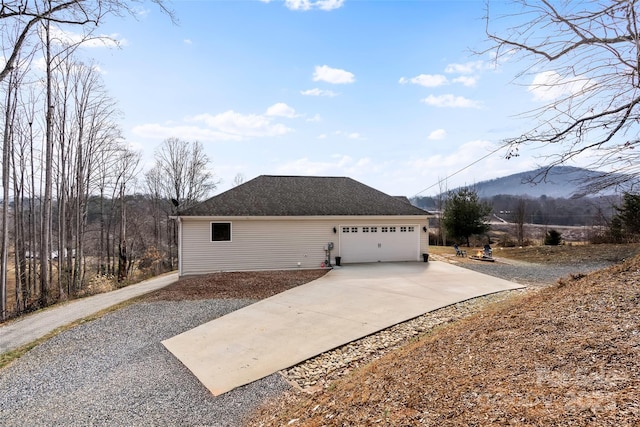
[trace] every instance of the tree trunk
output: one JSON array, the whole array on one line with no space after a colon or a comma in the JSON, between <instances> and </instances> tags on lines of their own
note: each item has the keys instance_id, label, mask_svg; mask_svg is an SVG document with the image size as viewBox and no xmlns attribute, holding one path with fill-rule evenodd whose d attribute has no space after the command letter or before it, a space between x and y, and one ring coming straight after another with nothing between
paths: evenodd
<instances>
[{"instance_id":1,"label":"tree trunk","mask_svg":"<svg viewBox=\"0 0 640 427\"><path fill-rule=\"evenodd\" d=\"M2 214L2 223L0 253L0 279L1 317L3 321L7 319L7 283L8 261L8 220L9 198L9 154L11 150L11 143L10 139L12 134L11 126L12 120L12 115L13 73L12 73L9 80L5 105L5 123L3 143L2 168L2 181L3 191Z\"/></svg>"},{"instance_id":2,"label":"tree trunk","mask_svg":"<svg viewBox=\"0 0 640 427\"><path fill-rule=\"evenodd\" d=\"M51 222L52 200L52 177L53 139L52 132L54 107L52 104L52 80L51 57L51 45L49 29L49 24L45 25L46 43L46 120L45 145L45 172L44 194L42 208L41 237L42 241L40 249L40 303L42 307L48 305L50 283L49 270L49 262L51 242Z\"/></svg>"},{"instance_id":3,"label":"tree trunk","mask_svg":"<svg viewBox=\"0 0 640 427\"><path fill-rule=\"evenodd\" d=\"M121 187L120 197L121 205L120 238L119 241L119 251L118 274L118 281L121 282L125 281L127 277L127 269L128 258L126 240L126 208L124 194L124 184L122 184Z\"/></svg>"}]
</instances>

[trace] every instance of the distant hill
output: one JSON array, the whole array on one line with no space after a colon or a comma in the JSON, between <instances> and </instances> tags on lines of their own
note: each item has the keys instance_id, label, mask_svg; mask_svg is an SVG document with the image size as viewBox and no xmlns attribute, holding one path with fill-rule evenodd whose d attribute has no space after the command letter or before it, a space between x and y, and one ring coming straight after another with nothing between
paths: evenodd
<instances>
[{"instance_id":1,"label":"distant hill","mask_svg":"<svg viewBox=\"0 0 640 427\"><path fill-rule=\"evenodd\" d=\"M480 198L488 198L499 195L527 196L533 198L544 196L556 198L567 198L580 195L584 184L589 180L600 176L601 172L581 168L565 166L551 168L544 180L538 183L539 179L534 179L545 169L541 169L515 174L478 183L474 186ZM611 189L590 196L599 196L615 194L615 190Z\"/></svg>"}]
</instances>

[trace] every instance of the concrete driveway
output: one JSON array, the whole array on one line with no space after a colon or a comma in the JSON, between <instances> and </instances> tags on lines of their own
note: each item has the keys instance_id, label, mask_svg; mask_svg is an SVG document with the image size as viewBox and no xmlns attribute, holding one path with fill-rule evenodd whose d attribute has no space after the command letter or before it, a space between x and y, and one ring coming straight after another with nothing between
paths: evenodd
<instances>
[{"instance_id":1,"label":"concrete driveway","mask_svg":"<svg viewBox=\"0 0 640 427\"><path fill-rule=\"evenodd\" d=\"M176 356L215 396L266 376L347 343L445 306L479 296L524 287L518 284L441 262L423 263L396 263L354 264L335 269L319 279L266 299L163 341L164 346Z\"/></svg>"}]
</instances>

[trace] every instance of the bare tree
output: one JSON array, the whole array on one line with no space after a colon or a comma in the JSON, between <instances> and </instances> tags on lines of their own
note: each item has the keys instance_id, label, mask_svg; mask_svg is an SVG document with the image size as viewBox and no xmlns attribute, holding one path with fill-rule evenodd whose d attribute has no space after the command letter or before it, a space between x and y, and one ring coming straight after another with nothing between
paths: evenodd
<instances>
[{"instance_id":1,"label":"bare tree","mask_svg":"<svg viewBox=\"0 0 640 427\"><path fill-rule=\"evenodd\" d=\"M520 148L529 144L557 146L556 153L547 160L548 167L537 179L543 179L550 168L581 156L591 158L591 166L608 171L589 182L593 189L636 184L640 170L638 123L640 119L640 39L639 22L640 2L633 0L612 0L600 2L563 2L520 0L517 14L506 16L492 16L487 2L487 32L498 61L519 61L528 65L517 77L534 80L530 87L546 105L523 114L534 121L531 130L505 141L509 148L507 158L518 156ZM492 24L501 25L505 19L511 29L496 32L491 28Z\"/></svg>"},{"instance_id":2,"label":"bare tree","mask_svg":"<svg viewBox=\"0 0 640 427\"><path fill-rule=\"evenodd\" d=\"M162 179L161 184L165 197L172 200L178 210L187 208L206 197L217 185L213 178L213 173L208 169L209 163L209 158L204 152L202 144L196 141L191 143L177 138L167 138L155 154L155 164L158 168Z\"/></svg>"},{"instance_id":3,"label":"bare tree","mask_svg":"<svg viewBox=\"0 0 640 427\"><path fill-rule=\"evenodd\" d=\"M162 219L161 206L167 206L163 197L161 172L157 165L145 173L145 180L146 188L150 198L153 223L153 239L156 250L160 250L161 245L162 227ZM170 207L165 213L168 214L170 211Z\"/></svg>"},{"instance_id":4,"label":"bare tree","mask_svg":"<svg viewBox=\"0 0 640 427\"><path fill-rule=\"evenodd\" d=\"M74 68L72 55L78 46L90 39L104 38L93 34L106 16L130 13L145 0L35 0L31 1L11 0L0 3L0 55L4 59L0 65L0 83L6 83L7 90L2 93L4 108L0 117L3 134L2 149L3 221L0 233L0 317L6 318L8 257L9 249L15 249L16 311L26 307L28 298L32 304L46 305L56 297L54 283L55 253L60 257L58 268L58 297L64 293L60 267L71 246L79 251L73 266L74 287L82 284L84 271L81 265L87 212L87 200L95 184L94 175L97 153L121 137L113 121L113 105L104 98L94 96L102 89L86 67ZM21 59L38 50L43 54L44 74ZM149 0L157 5L173 19L172 13L164 5L164 0ZM14 209L9 211L9 190L13 186ZM19 100L28 92L27 105L20 105ZM9 227L11 211L13 215L13 230ZM29 75L29 79L16 79L18 75ZM74 37L67 37L69 30L74 31ZM73 270L67 258L68 271ZM82 88L73 93L69 88ZM54 232L58 225L57 243ZM80 41L72 41L79 34Z\"/></svg>"},{"instance_id":5,"label":"bare tree","mask_svg":"<svg viewBox=\"0 0 640 427\"><path fill-rule=\"evenodd\" d=\"M519 198L516 207L514 211L514 221L517 240L519 246L522 246L524 242L524 226L526 219L527 212L526 205L526 200L523 198Z\"/></svg>"},{"instance_id":6,"label":"bare tree","mask_svg":"<svg viewBox=\"0 0 640 427\"><path fill-rule=\"evenodd\" d=\"M446 198L448 191L446 179L438 179L438 186L439 192L436 198L436 208L438 212L437 216L438 222L438 235L440 242L443 246L446 246L446 231L443 225L442 218L446 202Z\"/></svg>"},{"instance_id":7,"label":"bare tree","mask_svg":"<svg viewBox=\"0 0 640 427\"><path fill-rule=\"evenodd\" d=\"M196 141L191 143L174 137L165 140L155 154L155 170L147 177L148 185L160 185L164 198L171 201L173 206L171 215L177 215L180 211L193 205L207 196L218 184L214 181L213 174L208 168L209 162L208 156L204 153L202 145ZM177 242L177 229L175 221L167 222L168 231L169 259L171 268L173 268L173 261L175 257L174 249ZM150 183L148 179L159 179L158 183Z\"/></svg>"},{"instance_id":8,"label":"bare tree","mask_svg":"<svg viewBox=\"0 0 640 427\"><path fill-rule=\"evenodd\" d=\"M245 178L243 174L238 172L234 178L232 185L235 187L240 185L244 183L245 182Z\"/></svg>"},{"instance_id":9,"label":"bare tree","mask_svg":"<svg viewBox=\"0 0 640 427\"><path fill-rule=\"evenodd\" d=\"M8 80L4 110L4 127L2 149L2 185L3 189L2 198L2 208L1 215L2 224L0 254L1 265L0 269L1 305L1 319L6 321L7 311L7 286L8 264L9 218L9 193L10 165L11 143L13 136L15 123L17 90L18 86L16 81L18 78L18 72L11 73Z\"/></svg>"},{"instance_id":10,"label":"bare tree","mask_svg":"<svg viewBox=\"0 0 640 427\"><path fill-rule=\"evenodd\" d=\"M29 42L29 38L37 31L38 24L44 23L47 25L51 23L81 28L86 36L96 29L108 15L119 15L124 12L133 13L135 3L142 3L142 0L47 0L26 1L22 0L2 1L0 8L0 21L4 29L10 29L11 33L16 35L11 42L2 45L2 53L6 60L5 64L0 70L0 81L4 80L15 66L21 52ZM173 20L173 13L165 5L163 0L150 0L157 5Z\"/></svg>"},{"instance_id":11,"label":"bare tree","mask_svg":"<svg viewBox=\"0 0 640 427\"><path fill-rule=\"evenodd\" d=\"M126 202L125 198L127 185L133 181L137 173L140 160L140 154L129 150L123 150L120 155L118 167L118 181L121 215L119 233L118 260L118 281L121 282L125 280L129 271L130 255L130 251L128 251L127 241Z\"/></svg>"}]
</instances>

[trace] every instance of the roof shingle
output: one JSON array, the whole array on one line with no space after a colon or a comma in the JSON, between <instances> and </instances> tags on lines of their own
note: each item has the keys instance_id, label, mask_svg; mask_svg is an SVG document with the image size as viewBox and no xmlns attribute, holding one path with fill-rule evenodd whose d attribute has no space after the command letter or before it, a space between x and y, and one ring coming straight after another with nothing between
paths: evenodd
<instances>
[{"instance_id":1,"label":"roof shingle","mask_svg":"<svg viewBox=\"0 0 640 427\"><path fill-rule=\"evenodd\" d=\"M350 216L425 215L429 213L398 198L386 194L347 177L281 176L262 175L181 212L179 216Z\"/></svg>"}]
</instances>

